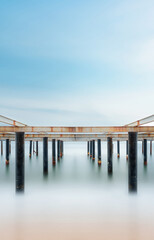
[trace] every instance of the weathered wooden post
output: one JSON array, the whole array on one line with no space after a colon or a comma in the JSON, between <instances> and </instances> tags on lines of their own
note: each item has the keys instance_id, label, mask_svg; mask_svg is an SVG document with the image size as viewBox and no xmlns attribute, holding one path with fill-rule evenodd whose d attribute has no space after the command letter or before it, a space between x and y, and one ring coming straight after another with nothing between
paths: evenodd
<instances>
[{"instance_id":1,"label":"weathered wooden post","mask_svg":"<svg viewBox=\"0 0 154 240\"><path fill-rule=\"evenodd\" d=\"M118 139L117 141L117 156L119 159L120 155L120 143Z\"/></svg>"},{"instance_id":2,"label":"weathered wooden post","mask_svg":"<svg viewBox=\"0 0 154 240\"><path fill-rule=\"evenodd\" d=\"M61 141L62 152L62 156L63 158L63 153L64 153L63 149L63 145L64 145L63 141Z\"/></svg>"},{"instance_id":3,"label":"weathered wooden post","mask_svg":"<svg viewBox=\"0 0 154 240\"><path fill-rule=\"evenodd\" d=\"M98 154L98 165L101 165L101 139L99 139L97 140Z\"/></svg>"},{"instance_id":4,"label":"weathered wooden post","mask_svg":"<svg viewBox=\"0 0 154 240\"><path fill-rule=\"evenodd\" d=\"M128 161L128 140L126 140L126 158Z\"/></svg>"},{"instance_id":5,"label":"weathered wooden post","mask_svg":"<svg viewBox=\"0 0 154 240\"><path fill-rule=\"evenodd\" d=\"M30 140L29 155L30 159L31 158L32 152L32 140Z\"/></svg>"},{"instance_id":6,"label":"weathered wooden post","mask_svg":"<svg viewBox=\"0 0 154 240\"><path fill-rule=\"evenodd\" d=\"M6 165L10 164L9 163L9 139L6 139Z\"/></svg>"},{"instance_id":7,"label":"weathered wooden post","mask_svg":"<svg viewBox=\"0 0 154 240\"><path fill-rule=\"evenodd\" d=\"M1 140L1 155L3 155L3 140Z\"/></svg>"},{"instance_id":8,"label":"weathered wooden post","mask_svg":"<svg viewBox=\"0 0 154 240\"><path fill-rule=\"evenodd\" d=\"M33 143L33 155L35 153L35 149L34 140Z\"/></svg>"},{"instance_id":9,"label":"weathered wooden post","mask_svg":"<svg viewBox=\"0 0 154 240\"><path fill-rule=\"evenodd\" d=\"M89 141L87 141L87 154L89 157Z\"/></svg>"},{"instance_id":10,"label":"weathered wooden post","mask_svg":"<svg viewBox=\"0 0 154 240\"><path fill-rule=\"evenodd\" d=\"M54 166L56 163L56 154L55 143L55 139L52 139L52 162Z\"/></svg>"},{"instance_id":11,"label":"weathered wooden post","mask_svg":"<svg viewBox=\"0 0 154 240\"><path fill-rule=\"evenodd\" d=\"M16 132L16 141L15 139L16 143L16 191L19 192L23 192L24 190L24 164L25 156L24 137L24 132Z\"/></svg>"},{"instance_id":12,"label":"weathered wooden post","mask_svg":"<svg viewBox=\"0 0 154 240\"><path fill-rule=\"evenodd\" d=\"M43 172L44 174L48 174L48 137L43 137Z\"/></svg>"},{"instance_id":13,"label":"weathered wooden post","mask_svg":"<svg viewBox=\"0 0 154 240\"><path fill-rule=\"evenodd\" d=\"M147 139L145 139L143 140L144 146L144 164L146 167L147 163Z\"/></svg>"},{"instance_id":14,"label":"weathered wooden post","mask_svg":"<svg viewBox=\"0 0 154 240\"><path fill-rule=\"evenodd\" d=\"M62 141L60 139L60 158L62 158Z\"/></svg>"},{"instance_id":15,"label":"weathered wooden post","mask_svg":"<svg viewBox=\"0 0 154 240\"><path fill-rule=\"evenodd\" d=\"M11 153L11 139L9 142L9 153Z\"/></svg>"},{"instance_id":16,"label":"weathered wooden post","mask_svg":"<svg viewBox=\"0 0 154 240\"><path fill-rule=\"evenodd\" d=\"M38 141L36 141L36 156L38 156Z\"/></svg>"},{"instance_id":17,"label":"weathered wooden post","mask_svg":"<svg viewBox=\"0 0 154 240\"><path fill-rule=\"evenodd\" d=\"M150 155L152 155L152 140L150 140Z\"/></svg>"},{"instance_id":18,"label":"weathered wooden post","mask_svg":"<svg viewBox=\"0 0 154 240\"><path fill-rule=\"evenodd\" d=\"M112 138L111 137L107 137L107 150L108 156L107 154L108 164L108 173L111 174L112 174Z\"/></svg>"},{"instance_id":19,"label":"weathered wooden post","mask_svg":"<svg viewBox=\"0 0 154 240\"><path fill-rule=\"evenodd\" d=\"M90 142L90 158L92 158L92 139Z\"/></svg>"},{"instance_id":20,"label":"weathered wooden post","mask_svg":"<svg viewBox=\"0 0 154 240\"><path fill-rule=\"evenodd\" d=\"M60 140L57 140L57 158L59 161L60 157Z\"/></svg>"},{"instance_id":21,"label":"weathered wooden post","mask_svg":"<svg viewBox=\"0 0 154 240\"><path fill-rule=\"evenodd\" d=\"M128 181L129 191L132 192L136 192L137 190L137 132L129 132L128 135Z\"/></svg>"},{"instance_id":22,"label":"weathered wooden post","mask_svg":"<svg viewBox=\"0 0 154 240\"><path fill-rule=\"evenodd\" d=\"M95 140L93 140L92 143L92 160L95 160Z\"/></svg>"}]
</instances>

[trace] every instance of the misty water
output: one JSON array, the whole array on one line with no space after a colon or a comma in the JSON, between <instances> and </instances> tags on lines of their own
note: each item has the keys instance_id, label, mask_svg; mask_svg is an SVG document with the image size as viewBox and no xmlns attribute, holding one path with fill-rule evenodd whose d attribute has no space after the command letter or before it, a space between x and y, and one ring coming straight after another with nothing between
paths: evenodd
<instances>
[{"instance_id":1,"label":"misty water","mask_svg":"<svg viewBox=\"0 0 154 240\"><path fill-rule=\"evenodd\" d=\"M104 226L113 226L118 223L122 224L125 223L125 227L131 235L131 229L134 229L134 223L137 228L137 236L139 237L143 227L154 224L154 209L153 205L154 193L153 189L154 179L154 153L150 156L150 145L148 141L148 164L144 167L141 142L138 142L138 188L136 194L130 194L128 190L128 162L126 159L126 142L120 142L120 158L117 158L117 145L114 141L113 156L113 175L109 176L107 170L107 146L106 142L102 142L101 148L102 152L102 164L99 168L97 161L97 146L96 149L96 158L94 162L87 155L87 144L78 142L68 142L64 143L64 156L58 163L56 160L56 166L52 166L52 142L47 143L49 147L48 172L47 176L43 176L43 145L39 141L39 153L38 158L35 153L29 159L29 142L25 142L25 190L23 194L16 194L15 187L15 143L12 141L11 146L10 163L8 167L5 164L5 152L0 158L0 220L2 223L0 229L1 233L8 223L13 225L12 233L14 237L14 229L17 231L19 224L25 237L24 227L29 223L31 227L37 223L40 227L36 229L43 229L46 224L57 226L61 223L70 224L74 223L76 227L79 224L86 223L90 232L91 226L100 226L101 229Z\"/></svg>"}]
</instances>

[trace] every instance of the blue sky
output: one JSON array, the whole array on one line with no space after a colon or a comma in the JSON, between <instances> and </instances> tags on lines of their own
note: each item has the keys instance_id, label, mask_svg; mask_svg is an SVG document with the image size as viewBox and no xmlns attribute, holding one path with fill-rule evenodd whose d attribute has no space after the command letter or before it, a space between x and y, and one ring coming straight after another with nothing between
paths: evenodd
<instances>
[{"instance_id":1,"label":"blue sky","mask_svg":"<svg viewBox=\"0 0 154 240\"><path fill-rule=\"evenodd\" d=\"M150 0L118 1L119 0L90 1L86 0L72 1L67 0L59 1L40 0L34 1L1 0L0 5L0 85L1 89L0 100L0 113L31 125L116 125L123 124L153 114L154 89L154 1Z\"/></svg>"}]
</instances>

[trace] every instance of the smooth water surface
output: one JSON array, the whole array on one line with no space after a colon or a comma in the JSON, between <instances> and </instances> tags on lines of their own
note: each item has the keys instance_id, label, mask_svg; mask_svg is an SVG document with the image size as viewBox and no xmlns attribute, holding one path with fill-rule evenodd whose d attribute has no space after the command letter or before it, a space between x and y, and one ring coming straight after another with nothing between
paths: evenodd
<instances>
[{"instance_id":1,"label":"smooth water surface","mask_svg":"<svg viewBox=\"0 0 154 240\"><path fill-rule=\"evenodd\" d=\"M138 189L136 194L130 194L128 191L128 163L126 159L126 147L125 142L120 142L120 158L117 158L117 146L116 142L114 143L113 160L113 173L110 177L107 172L107 146L106 142L102 142L102 164L100 168L97 163L97 144L96 147L96 158L93 162L87 155L87 147L86 143L72 142L68 143L64 143L64 156L54 167L52 164L52 143L49 141L49 161L48 176L43 176L43 147L41 142L39 142L39 157L33 154L31 160L29 157L29 143L25 142L25 189L24 194L16 194L15 189L15 146L12 141L12 150L10 156L10 163L7 168L5 164L5 150L3 156L0 157L0 219L0 232L3 239L27 239L32 236L35 239L99 239L107 238L122 239L146 239L144 238L154 239L154 233L153 229L154 223L154 209L153 205L154 195L154 153L151 157L148 142L148 165L145 167L143 163L143 158L141 146L141 142L138 143Z\"/></svg>"}]
</instances>

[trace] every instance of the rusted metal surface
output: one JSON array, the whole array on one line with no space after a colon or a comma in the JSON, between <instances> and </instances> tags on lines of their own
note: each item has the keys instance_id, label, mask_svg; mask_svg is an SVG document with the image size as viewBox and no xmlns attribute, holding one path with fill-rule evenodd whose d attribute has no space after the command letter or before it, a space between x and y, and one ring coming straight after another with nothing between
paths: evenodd
<instances>
[{"instance_id":1,"label":"rusted metal surface","mask_svg":"<svg viewBox=\"0 0 154 240\"><path fill-rule=\"evenodd\" d=\"M25 141L31 141L29 140L36 141L42 141L43 137L48 137L48 141L52 141L52 139L58 140L69 141L88 141L100 139L103 141L106 141L108 136L112 137L113 141L118 141L116 140L124 141L128 140L128 134L111 134L113 135L105 134L46 134L48 135L42 134L25 134ZM138 134L138 141L141 141L146 138L148 140L154 140L154 134ZM0 134L0 140L6 140L7 138L13 141L15 140L15 135L4 134Z\"/></svg>"},{"instance_id":2,"label":"rusted metal surface","mask_svg":"<svg viewBox=\"0 0 154 240\"><path fill-rule=\"evenodd\" d=\"M26 125L20 122L14 120L10 118L8 118L4 116L0 115L0 122L10 125L22 127L22 126L26 126Z\"/></svg>"},{"instance_id":3,"label":"rusted metal surface","mask_svg":"<svg viewBox=\"0 0 154 240\"><path fill-rule=\"evenodd\" d=\"M128 134L122 134L124 133L119 134L115 133L109 134L105 134L106 133L102 134L25 134L25 138L42 138L48 136L48 138L66 138L107 138L109 136L115 138L128 138ZM139 133L138 136L140 138L152 138L154 137L154 133L146 134L148 133ZM2 133L1 135L0 133L0 138L10 138L15 137L15 134Z\"/></svg>"},{"instance_id":4,"label":"rusted metal surface","mask_svg":"<svg viewBox=\"0 0 154 240\"><path fill-rule=\"evenodd\" d=\"M22 127L4 126L0 126L0 133L12 132L16 132L35 133L39 133L43 131L43 132L48 133L110 133L114 132L112 133L118 132L116 133L125 132L137 132L154 133L154 126L142 126L136 127L122 126L96 127L56 127L58 126L53 127L49 127L41 126L37 127L29 126Z\"/></svg>"},{"instance_id":5,"label":"rusted metal surface","mask_svg":"<svg viewBox=\"0 0 154 240\"><path fill-rule=\"evenodd\" d=\"M154 115L149 116L147 117L136 121L128 124L124 126L133 126L131 127L135 126L139 126L149 123L154 122Z\"/></svg>"}]
</instances>

